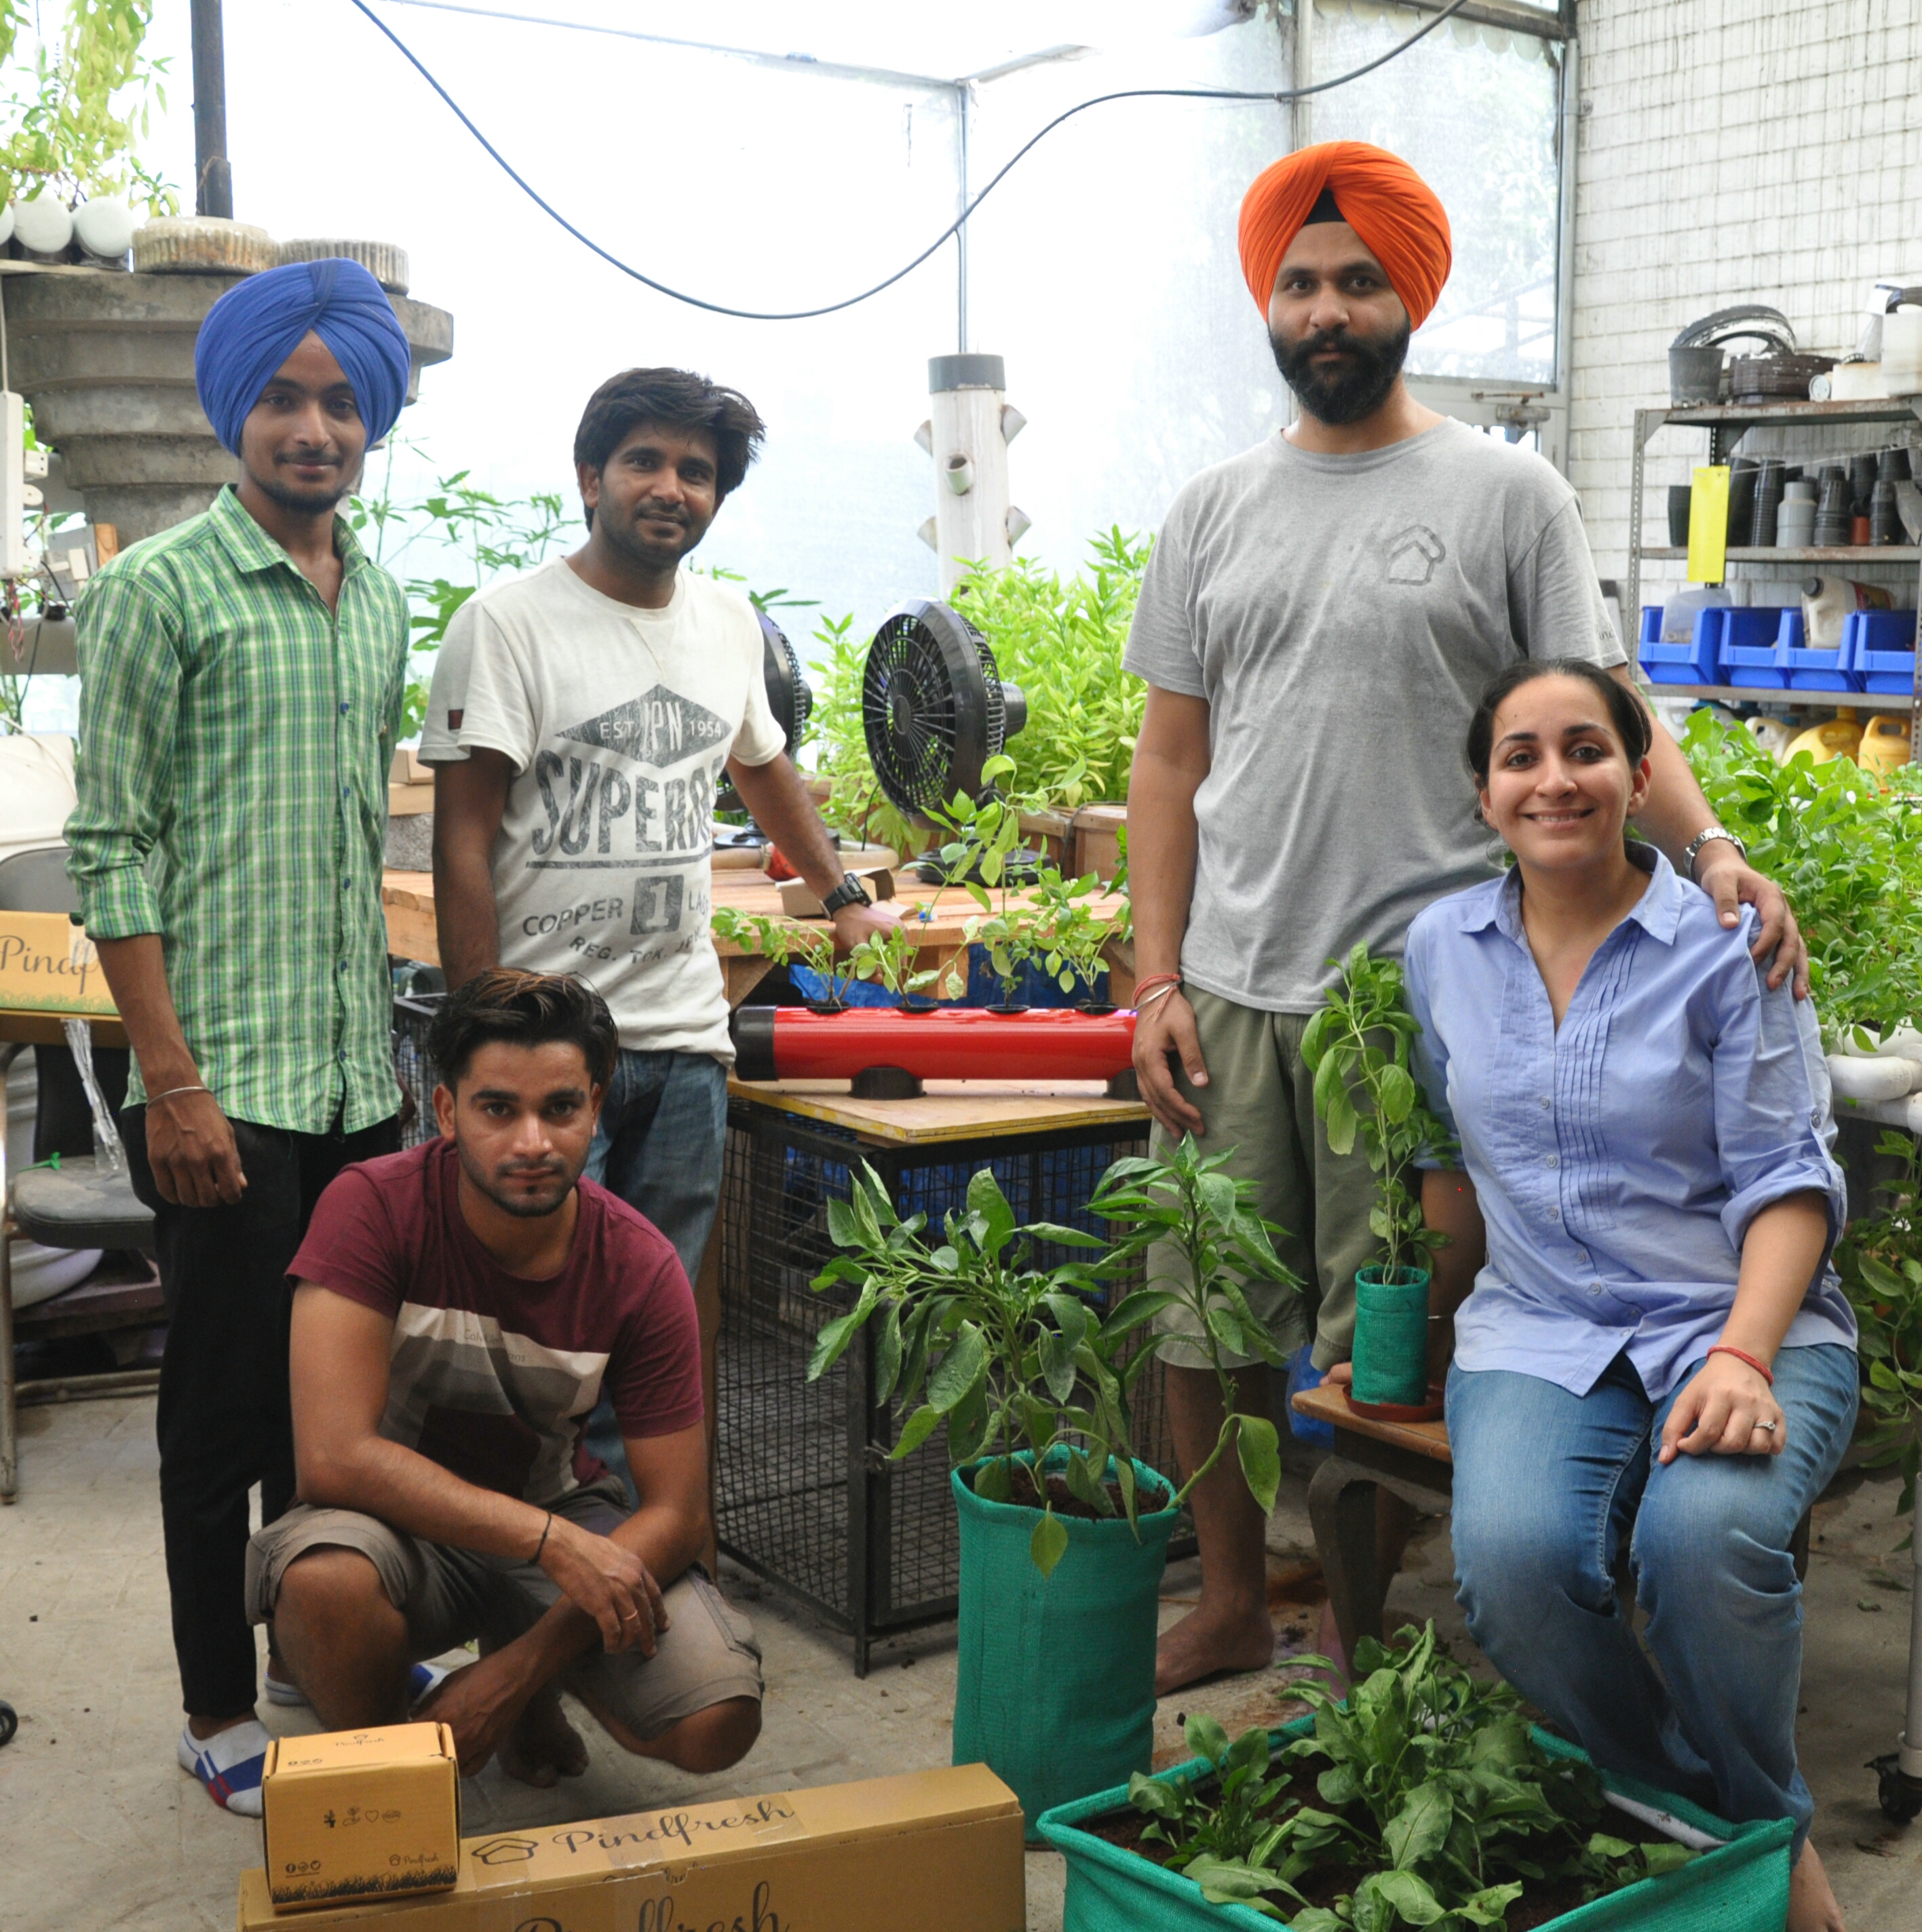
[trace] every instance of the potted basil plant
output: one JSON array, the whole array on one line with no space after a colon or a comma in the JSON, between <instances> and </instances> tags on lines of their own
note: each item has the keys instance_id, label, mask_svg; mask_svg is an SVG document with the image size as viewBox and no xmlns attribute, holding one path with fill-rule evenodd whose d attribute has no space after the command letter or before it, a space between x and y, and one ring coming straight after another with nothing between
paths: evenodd
<instances>
[{"instance_id":1,"label":"potted basil plant","mask_svg":"<svg viewBox=\"0 0 1922 1932\"><path fill-rule=\"evenodd\" d=\"M1440 1413L1437 1396L1428 1384L1428 1315L1431 1256L1448 1238L1425 1226L1415 1159L1425 1152L1446 1156L1453 1153L1452 1138L1426 1104L1410 1066L1417 1024L1406 1007L1399 962L1371 956L1365 944L1356 945L1302 1035L1302 1058L1314 1074L1314 1100L1332 1152L1345 1156L1360 1139L1378 1183L1369 1226L1380 1243L1380 1260L1357 1273L1353 1399L1358 1408L1408 1420Z\"/></svg>"},{"instance_id":2,"label":"potted basil plant","mask_svg":"<svg viewBox=\"0 0 1922 1932\"><path fill-rule=\"evenodd\" d=\"M1044 1809L1146 1768L1151 1761L1158 1595L1167 1542L1188 1491L1236 1442L1243 1474L1265 1508L1272 1508L1280 1473L1276 1431L1266 1418L1229 1417L1212 1454L1182 1489L1134 1456L1130 1400L1158 1344L1148 1324L1178 1300L1216 1312L1206 1330L1211 1354L1253 1341L1274 1355L1229 1268L1281 1271L1264 1224L1190 1143L1170 1161L1125 1160L1110 1168L1090 1207L1122 1220L1126 1233L1113 1246L1076 1228L1018 1223L991 1171L978 1172L938 1238L920 1214L901 1218L871 1167L854 1175L850 1199L828 1203L829 1234L842 1250L814 1284L854 1292L853 1306L823 1327L808 1373L817 1378L872 1324L873 1393L901 1418L890 1456L903 1458L944 1430L960 1528L961 1568L954 1762L984 1761L1017 1791L1031 1826ZM1129 1288L1148 1234L1136 1201L1152 1192L1158 1212L1179 1217L1191 1264L1189 1284ZM1089 1259L1042 1264L1041 1246L1089 1252Z\"/></svg>"}]
</instances>

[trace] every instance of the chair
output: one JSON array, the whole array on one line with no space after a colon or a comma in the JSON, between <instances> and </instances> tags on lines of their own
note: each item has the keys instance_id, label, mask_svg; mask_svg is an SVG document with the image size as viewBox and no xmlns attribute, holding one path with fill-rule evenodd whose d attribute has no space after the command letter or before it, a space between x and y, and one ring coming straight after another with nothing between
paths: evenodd
<instances>
[{"instance_id":1,"label":"chair","mask_svg":"<svg viewBox=\"0 0 1922 1932\"><path fill-rule=\"evenodd\" d=\"M1347 1656L1362 1635L1382 1639L1383 1611L1389 1580L1377 1574L1374 1491L1380 1486L1422 1511L1441 1514L1452 1508L1452 1466L1446 1426L1443 1421L1416 1424L1380 1421L1356 1413L1341 1388L1326 1384L1295 1394L1292 1406L1300 1414L1333 1426L1335 1448L1311 1478L1308 1502L1311 1522L1335 1620ZM1812 1516L1805 1511L1789 1545L1798 1580L1806 1577Z\"/></svg>"},{"instance_id":2,"label":"chair","mask_svg":"<svg viewBox=\"0 0 1922 1932\"><path fill-rule=\"evenodd\" d=\"M130 1393L158 1386L158 1370L145 1369L15 1383L14 1345L17 1339L46 1339L152 1326L164 1318L164 1301L155 1268L153 1216L135 1196L127 1175L98 1170L93 1155L78 1150L92 1145L90 1120L84 1142L62 1150L61 1166L36 1165L10 1178L3 1137L0 1135L0 1504L14 1502L18 1491L17 1408L23 1402ZM11 1240L16 1234L52 1248L108 1250L109 1256L82 1283L16 1316L12 1300ZM77 902L65 870L65 848L53 848L16 854L0 862L0 910L74 914ZM0 1041L0 1085L25 1041ZM113 1257L130 1253L148 1258L134 1264ZM43 1028L48 1016L34 1016Z\"/></svg>"}]
</instances>

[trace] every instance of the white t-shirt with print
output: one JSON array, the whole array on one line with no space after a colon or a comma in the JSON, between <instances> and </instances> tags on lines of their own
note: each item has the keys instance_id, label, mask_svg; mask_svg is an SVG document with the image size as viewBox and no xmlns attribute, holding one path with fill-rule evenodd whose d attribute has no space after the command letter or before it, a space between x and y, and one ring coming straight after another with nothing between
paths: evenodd
<instances>
[{"instance_id":1,"label":"white t-shirt with print","mask_svg":"<svg viewBox=\"0 0 1922 1932\"><path fill-rule=\"evenodd\" d=\"M452 619L436 662L419 755L428 764L458 763L478 747L503 753L515 769L491 860L502 964L529 970L577 972L594 985L609 1004L624 1048L704 1052L731 1062L723 977L710 929L713 800L730 757L757 766L781 753L785 740L765 696L761 633L752 604L738 591L683 570L665 609L644 610L604 596L559 560L470 598Z\"/></svg>"}]
</instances>

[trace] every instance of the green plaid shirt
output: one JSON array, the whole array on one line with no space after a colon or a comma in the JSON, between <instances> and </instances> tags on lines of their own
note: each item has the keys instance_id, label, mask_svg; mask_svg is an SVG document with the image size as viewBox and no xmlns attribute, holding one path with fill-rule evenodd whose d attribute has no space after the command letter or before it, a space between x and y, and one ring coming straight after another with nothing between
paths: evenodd
<instances>
[{"instance_id":1,"label":"green plaid shirt","mask_svg":"<svg viewBox=\"0 0 1922 1932\"><path fill-rule=\"evenodd\" d=\"M86 926L95 940L160 933L173 1001L203 1077L230 1118L302 1133L358 1130L392 1116L399 1102L391 1049L391 987L380 896L389 772L407 656L408 617L403 591L337 519L335 541L344 568L337 615L227 488L206 513L131 548L92 579L77 609L82 687L77 808L65 827ZM128 1102L144 1097L136 1069Z\"/></svg>"}]
</instances>

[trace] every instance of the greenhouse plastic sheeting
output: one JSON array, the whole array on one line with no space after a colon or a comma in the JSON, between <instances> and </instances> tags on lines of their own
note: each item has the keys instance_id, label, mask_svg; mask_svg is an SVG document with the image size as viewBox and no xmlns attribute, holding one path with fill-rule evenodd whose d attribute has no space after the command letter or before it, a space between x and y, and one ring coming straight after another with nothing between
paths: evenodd
<instances>
[{"instance_id":1,"label":"greenhouse plastic sheeting","mask_svg":"<svg viewBox=\"0 0 1922 1932\"><path fill-rule=\"evenodd\" d=\"M1792 1822L1788 1819L1735 1826L1632 1779L1602 1773L1606 1790L1632 1802L1669 1814L1680 1824L1723 1843L1672 1873L1624 1888L1546 1922L1539 1932L1781 1932L1788 1906ZM1281 1922L1241 1904L1209 1904L1196 1882L1080 1828L1085 1822L1127 1805L1125 1784L1053 1810L1039 1821L1042 1838L1064 1853L1068 1867L1062 1932L1275 1932ZM1579 1749L1537 1728L1533 1738L1551 1756L1588 1761ZM1286 1743L1313 1731L1311 1716L1270 1733L1272 1744ZM1164 1780L1205 1772L1206 1761L1196 1760L1158 1774ZM1637 1839L1655 1829L1637 1818L1624 1818L1620 1834Z\"/></svg>"}]
</instances>

